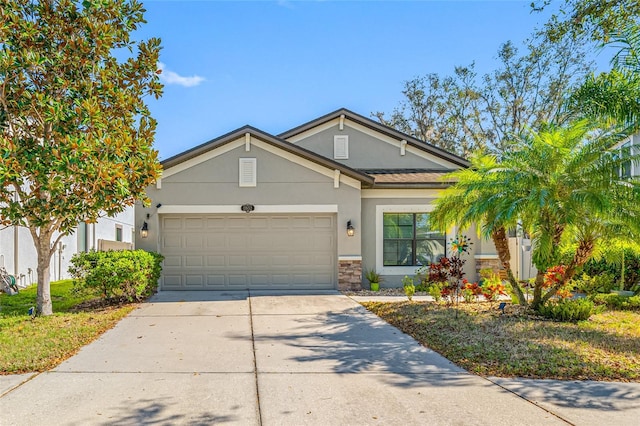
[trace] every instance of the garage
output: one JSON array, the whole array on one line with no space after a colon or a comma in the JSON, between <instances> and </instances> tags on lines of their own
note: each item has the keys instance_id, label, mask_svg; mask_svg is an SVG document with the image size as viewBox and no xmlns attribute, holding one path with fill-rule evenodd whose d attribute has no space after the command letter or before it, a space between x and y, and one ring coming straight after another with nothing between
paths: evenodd
<instances>
[{"instance_id":1,"label":"garage","mask_svg":"<svg viewBox=\"0 0 640 426\"><path fill-rule=\"evenodd\" d=\"M336 289L337 254L335 214L240 214L164 214L160 215L161 233L160 252L165 256L161 289L166 290L232 290L257 289Z\"/></svg>"}]
</instances>

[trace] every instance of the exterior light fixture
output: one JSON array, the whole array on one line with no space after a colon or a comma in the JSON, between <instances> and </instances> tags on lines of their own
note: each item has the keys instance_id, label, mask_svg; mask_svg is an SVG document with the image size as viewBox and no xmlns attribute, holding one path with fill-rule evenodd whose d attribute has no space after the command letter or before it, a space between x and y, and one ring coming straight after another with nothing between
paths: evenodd
<instances>
[{"instance_id":1,"label":"exterior light fixture","mask_svg":"<svg viewBox=\"0 0 640 426\"><path fill-rule=\"evenodd\" d=\"M141 238L147 238L148 236L148 224L145 220L140 230L140 234Z\"/></svg>"},{"instance_id":2,"label":"exterior light fixture","mask_svg":"<svg viewBox=\"0 0 640 426\"><path fill-rule=\"evenodd\" d=\"M351 237L355 235L355 230L352 224L351 220L350 219L347 223L347 236Z\"/></svg>"},{"instance_id":3,"label":"exterior light fixture","mask_svg":"<svg viewBox=\"0 0 640 426\"><path fill-rule=\"evenodd\" d=\"M146 220L145 220L140 230L140 234L141 238L147 238L148 236L148 224ZM149 220L150 216L150 214L146 214L146 219Z\"/></svg>"}]
</instances>

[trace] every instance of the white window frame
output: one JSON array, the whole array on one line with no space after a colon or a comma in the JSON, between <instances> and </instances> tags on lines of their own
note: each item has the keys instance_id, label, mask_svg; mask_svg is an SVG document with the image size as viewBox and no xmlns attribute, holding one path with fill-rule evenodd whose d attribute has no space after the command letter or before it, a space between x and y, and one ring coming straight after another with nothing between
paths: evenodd
<instances>
[{"instance_id":1,"label":"white window frame","mask_svg":"<svg viewBox=\"0 0 640 426\"><path fill-rule=\"evenodd\" d=\"M122 242L124 242L124 237L123 226L120 224L116 224L115 227L115 241ZM120 239L118 239L118 231L120 231Z\"/></svg>"},{"instance_id":2,"label":"white window frame","mask_svg":"<svg viewBox=\"0 0 640 426\"><path fill-rule=\"evenodd\" d=\"M239 187L257 187L257 158L239 158ZM249 181L244 180L244 176L243 172L245 167L251 167L252 179L253 180Z\"/></svg>"},{"instance_id":3,"label":"white window frame","mask_svg":"<svg viewBox=\"0 0 640 426\"><path fill-rule=\"evenodd\" d=\"M375 225L376 257L376 271L382 275L397 275L402 276L406 275L410 276L414 275L419 266L384 266L384 254L383 250L384 242L384 234L383 230L384 222L383 217L385 213L430 213L434 208L434 204L423 204L419 205L376 205ZM452 235L455 235L455 228L445 233L445 241L449 241Z\"/></svg>"},{"instance_id":4,"label":"white window frame","mask_svg":"<svg viewBox=\"0 0 640 426\"><path fill-rule=\"evenodd\" d=\"M349 159L349 139L348 135L334 135L334 159L339 160L344 160ZM341 144L344 149L343 152L339 149Z\"/></svg>"}]
</instances>

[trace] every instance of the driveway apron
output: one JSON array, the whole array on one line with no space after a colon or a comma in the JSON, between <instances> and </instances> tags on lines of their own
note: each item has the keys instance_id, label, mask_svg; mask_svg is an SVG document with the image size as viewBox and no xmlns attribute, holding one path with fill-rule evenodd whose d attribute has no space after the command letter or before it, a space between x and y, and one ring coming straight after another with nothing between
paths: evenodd
<instances>
[{"instance_id":1,"label":"driveway apron","mask_svg":"<svg viewBox=\"0 0 640 426\"><path fill-rule=\"evenodd\" d=\"M302 425L388 425L473 424L535 425L572 423L488 380L469 374L379 319L348 297L334 292L289 294L253 291L249 292L161 292L96 341L52 371L40 374L1 396L0 425L59 424L72 425L181 424Z\"/></svg>"}]
</instances>

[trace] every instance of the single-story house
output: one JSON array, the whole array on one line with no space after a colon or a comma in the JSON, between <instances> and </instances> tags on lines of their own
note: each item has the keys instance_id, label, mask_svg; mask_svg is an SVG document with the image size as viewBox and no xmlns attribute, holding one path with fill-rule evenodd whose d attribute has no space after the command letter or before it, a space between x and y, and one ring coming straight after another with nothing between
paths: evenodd
<instances>
[{"instance_id":1,"label":"single-story house","mask_svg":"<svg viewBox=\"0 0 640 426\"><path fill-rule=\"evenodd\" d=\"M447 172L469 166L465 159L345 109L340 109L278 135L273 135L250 126L240 128L163 161L163 177L146 192L152 201L149 207L135 206L136 247L159 252L165 256L160 288L166 290L301 289L356 289L369 287L362 272L372 269L382 274L384 287L399 286L404 275L413 276L417 268L442 256L457 230L452 229L445 235L428 228L427 218L441 190L448 185L440 179ZM464 231L474 241L466 267L469 278L475 279L480 268L498 266L493 243L478 240L474 229Z\"/></svg>"}]
</instances>

